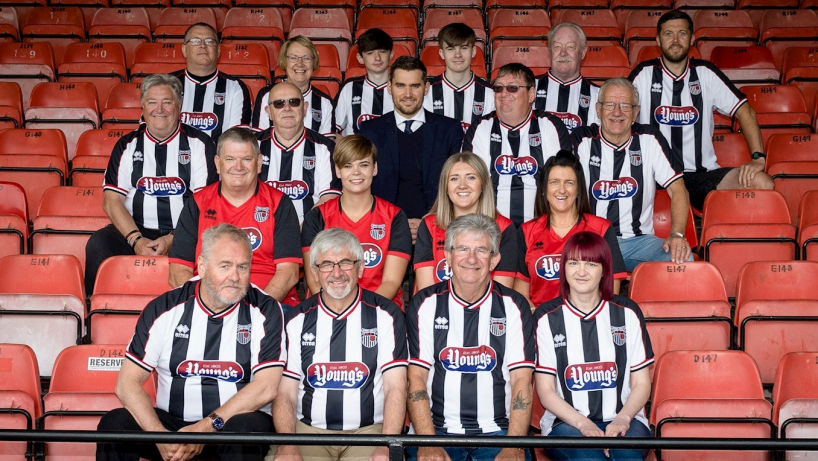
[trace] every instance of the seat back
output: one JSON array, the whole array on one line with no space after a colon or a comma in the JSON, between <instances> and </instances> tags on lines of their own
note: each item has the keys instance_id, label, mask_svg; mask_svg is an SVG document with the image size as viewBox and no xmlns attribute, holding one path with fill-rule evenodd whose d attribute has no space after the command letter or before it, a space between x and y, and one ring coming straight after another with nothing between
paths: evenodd
<instances>
[{"instance_id":1,"label":"seat back","mask_svg":"<svg viewBox=\"0 0 818 461\"><path fill-rule=\"evenodd\" d=\"M30 399L35 411L30 414L32 420L38 418L42 413L42 408L40 397L42 393L37 358L33 349L26 344L0 343L0 362L4 366L0 366L0 392L7 391L21 391ZM4 414L0 421L8 421Z\"/></svg>"},{"instance_id":2,"label":"seat back","mask_svg":"<svg viewBox=\"0 0 818 461\"><path fill-rule=\"evenodd\" d=\"M694 30L695 39L693 44L698 48L704 59L710 59L713 48L717 46L753 46L758 44L758 31L754 28L749 12L742 10L726 9L718 10L697 10L693 16Z\"/></svg>"},{"instance_id":3,"label":"seat back","mask_svg":"<svg viewBox=\"0 0 818 461\"><path fill-rule=\"evenodd\" d=\"M290 32L290 36L303 35L315 42L329 43L336 47L339 56L347 56L353 41L352 26L344 10L337 8L315 8L305 7L297 9L293 15Z\"/></svg>"},{"instance_id":4,"label":"seat back","mask_svg":"<svg viewBox=\"0 0 818 461\"><path fill-rule=\"evenodd\" d=\"M665 239L670 236L672 219L671 212L671 200L666 190L657 190L655 195L653 216L654 234L658 237ZM692 208L688 207L689 209L685 234L686 239L693 250L697 248L699 243L695 227L695 223Z\"/></svg>"},{"instance_id":5,"label":"seat back","mask_svg":"<svg viewBox=\"0 0 818 461\"><path fill-rule=\"evenodd\" d=\"M609 9L565 9L556 20L552 15L552 24L556 25L562 22L572 22L579 25L585 33L589 44L594 45L617 45L622 43L622 31L618 28L616 17L613 11Z\"/></svg>"},{"instance_id":6,"label":"seat back","mask_svg":"<svg viewBox=\"0 0 818 461\"><path fill-rule=\"evenodd\" d=\"M17 83L21 89L24 110L29 107L30 94L34 86L39 83L55 81L54 56L51 44L42 42L28 43L0 42L0 81Z\"/></svg>"},{"instance_id":7,"label":"seat back","mask_svg":"<svg viewBox=\"0 0 818 461\"><path fill-rule=\"evenodd\" d=\"M805 193L802 198L800 204L798 220L799 238L799 245L801 245L802 252L801 257L805 260L818 261L818 190L812 190Z\"/></svg>"},{"instance_id":8,"label":"seat back","mask_svg":"<svg viewBox=\"0 0 818 461\"><path fill-rule=\"evenodd\" d=\"M216 15L213 9L208 7L200 7L174 7L164 9L159 16L154 31L155 41L159 43L177 42L181 42L187 29L191 26L198 23L204 23L210 25L214 30L218 30Z\"/></svg>"},{"instance_id":9,"label":"seat back","mask_svg":"<svg viewBox=\"0 0 818 461\"><path fill-rule=\"evenodd\" d=\"M119 83L114 85L109 92L101 116L101 127L107 129L122 129L131 131L137 128L141 119L142 114L142 110L140 102L140 83Z\"/></svg>"},{"instance_id":10,"label":"seat back","mask_svg":"<svg viewBox=\"0 0 818 461\"><path fill-rule=\"evenodd\" d=\"M75 256L59 254L55 255L10 255L0 259L0 293L58 294L71 295L84 302L85 297L83 282L83 274L80 262Z\"/></svg>"},{"instance_id":11,"label":"seat back","mask_svg":"<svg viewBox=\"0 0 818 461\"><path fill-rule=\"evenodd\" d=\"M814 284L818 277L818 262L808 261L782 261L776 262L759 261L747 263L743 266L738 277L736 303L739 306L749 301L758 300L818 300L818 293L814 288Z\"/></svg>"},{"instance_id":12,"label":"seat back","mask_svg":"<svg viewBox=\"0 0 818 461\"><path fill-rule=\"evenodd\" d=\"M56 128L62 130L65 135L68 155L68 159L72 160L75 154L77 140L84 131L97 128L99 124L99 107L96 89L92 83L87 82L65 83L55 83L45 82L39 84L32 90L30 107L26 111L25 115L27 128Z\"/></svg>"},{"instance_id":13,"label":"seat back","mask_svg":"<svg viewBox=\"0 0 818 461\"><path fill-rule=\"evenodd\" d=\"M723 190L725 191L713 191L707 196L703 210L702 223L703 232L707 227L717 224L736 224L791 223L783 196L776 191L762 190L751 190L739 192Z\"/></svg>"},{"instance_id":14,"label":"seat back","mask_svg":"<svg viewBox=\"0 0 818 461\"><path fill-rule=\"evenodd\" d=\"M134 256L115 256L105 260L100 266L95 284L94 293L99 294L126 294L158 296L172 289L168 281L169 268L167 257L161 256L154 257Z\"/></svg>"},{"instance_id":15,"label":"seat back","mask_svg":"<svg viewBox=\"0 0 818 461\"><path fill-rule=\"evenodd\" d=\"M782 407L789 401L795 399L813 399L818 401L818 361L818 352L792 352L784 355L777 366L772 394L774 406L773 421L780 429L782 420L780 420Z\"/></svg>"},{"instance_id":16,"label":"seat back","mask_svg":"<svg viewBox=\"0 0 818 461\"><path fill-rule=\"evenodd\" d=\"M140 83L146 77L151 74L158 73L170 73L185 68L185 60L182 50L182 46L181 40L177 43L144 43L138 46L135 53L134 63L131 69L131 83Z\"/></svg>"},{"instance_id":17,"label":"seat back","mask_svg":"<svg viewBox=\"0 0 818 461\"><path fill-rule=\"evenodd\" d=\"M0 182L0 257L16 254L22 254L26 253L28 234L28 217L25 191L17 183Z\"/></svg>"},{"instance_id":18,"label":"seat back","mask_svg":"<svg viewBox=\"0 0 818 461\"><path fill-rule=\"evenodd\" d=\"M768 154L766 165L767 173L771 175L775 184L775 189L783 195L787 203L791 218L795 223L802 196L809 191L818 189L818 136L780 133L774 134L768 139L765 150Z\"/></svg>"},{"instance_id":19,"label":"seat back","mask_svg":"<svg viewBox=\"0 0 818 461\"><path fill-rule=\"evenodd\" d=\"M772 52L778 66L782 64L782 58L786 49L791 46L818 46L818 12L808 9L789 9L785 10L771 9L762 13L759 27L760 31L759 41L761 45L768 47Z\"/></svg>"},{"instance_id":20,"label":"seat back","mask_svg":"<svg viewBox=\"0 0 818 461\"><path fill-rule=\"evenodd\" d=\"M771 51L765 47L750 45L732 45L728 46L720 44L712 49L710 61L724 73L734 85L741 86L755 84L777 84L780 79L780 72L776 66Z\"/></svg>"},{"instance_id":21,"label":"seat back","mask_svg":"<svg viewBox=\"0 0 818 461\"><path fill-rule=\"evenodd\" d=\"M81 9L75 6L50 6L48 7L34 7L27 16L26 25L22 27L22 37L24 42L47 42L53 47L56 66L61 63L64 51L68 44L86 41L84 14Z\"/></svg>"},{"instance_id":22,"label":"seat back","mask_svg":"<svg viewBox=\"0 0 818 461\"><path fill-rule=\"evenodd\" d=\"M20 185L25 190L27 201L28 216L34 216L42 196L46 189L53 186L64 185L67 172L67 152L65 136L61 130L55 129L10 129L0 131L0 181L12 182Z\"/></svg>"},{"instance_id":23,"label":"seat back","mask_svg":"<svg viewBox=\"0 0 818 461\"><path fill-rule=\"evenodd\" d=\"M88 42L93 43L118 43L123 46L126 59L126 64L128 68L132 67L136 49L139 44L152 41L152 35L149 15L146 9L141 7L131 7L129 8L102 8L96 11L88 31Z\"/></svg>"},{"instance_id":24,"label":"seat back","mask_svg":"<svg viewBox=\"0 0 818 461\"><path fill-rule=\"evenodd\" d=\"M752 160L751 153L742 133L722 133L722 134L713 134L712 139L718 165L724 168L736 168Z\"/></svg>"},{"instance_id":25,"label":"seat back","mask_svg":"<svg viewBox=\"0 0 818 461\"><path fill-rule=\"evenodd\" d=\"M19 83L12 81L0 81L0 129L13 128L18 128L22 127L23 102L22 91Z\"/></svg>"},{"instance_id":26,"label":"seat back","mask_svg":"<svg viewBox=\"0 0 818 461\"><path fill-rule=\"evenodd\" d=\"M66 49L62 63L58 68L58 81L63 83L88 82L94 84L100 99L104 102L111 87L116 84L126 82L128 78L124 45L114 42L102 43L78 43L70 44Z\"/></svg>"},{"instance_id":27,"label":"seat back","mask_svg":"<svg viewBox=\"0 0 818 461\"><path fill-rule=\"evenodd\" d=\"M583 76L596 83L601 84L608 79L618 77L627 77L630 71L627 53L621 45L595 46L588 46L588 50L582 63L582 70Z\"/></svg>"},{"instance_id":28,"label":"seat back","mask_svg":"<svg viewBox=\"0 0 818 461\"><path fill-rule=\"evenodd\" d=\"M17 10L12 6L4 6L0 8L0 41L7 42L17 42L20 38L20 28Z\"/></svg>"},{"instance_id":29,"label":"seat back","mask_svg":"<svg viewBox=\"0 0 818 461\"><path fill-rule=\"evenodd\" d=\"M147 304L155 299L157 295L105 293L94 293L90 300L90 309L87 321L87 326L90 342L94 344L127 344L132 338L139 315Z\"/></svg>"},{"instance_id":30,"label":"seat back","mask_svg":"<svg viewBox=\"0 0 818 461\"><path fill-rule=\"evenodd\" d=\"M629 11L624 22L625 26L624 31L623 44L627 51L631 65L634 66L637 62L638 54L642 47L655 45L656 41L656 25L663 12L654 10L635 9Z\"/></svg>"}]
</instances>

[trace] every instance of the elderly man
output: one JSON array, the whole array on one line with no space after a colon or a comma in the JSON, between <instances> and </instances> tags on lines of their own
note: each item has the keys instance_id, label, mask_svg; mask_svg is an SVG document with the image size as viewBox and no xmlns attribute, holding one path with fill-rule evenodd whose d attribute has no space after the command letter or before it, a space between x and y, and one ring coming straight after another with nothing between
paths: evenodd
<instances>
[{"instance_id":1,"label":"elderly man","mask_svg":"<svg viewBox=\"0 0 818 461\"><path fill-rule=\"evenodd\" d=\"M99 422L99 430L109 431L188 432L274 432L269 406L276 395L286 356L282 309L278 302L250 284L251 248L245 232L229 224L222 224L209 228L202 236L202 251L196 260L201 280L190 281L150 302L140 316L117 379L116 392L124 407L107 413ZM267 452L267 446L251 445L227 445L102 443L97 446L97 460L138 460L142 458L185 461L199 455L207 458L261 460ZM154 370L158 377L155 408L142 385Z\"/></svg>"},{"instance_id":2,"label":"elderly man","mask_svg":"<svg viewBox=\"0 0 818 461\"><path fill-rule=\"evenodd\" d=\"M186 68L173 73L182 83L184 97L181 116L182 122L190 125L206 133L216 141L221 134L231 127L239 125L249 125L251 118L251 97L245 83L216 69L220 52L218 34L209 24L198 23L189 27L185 34L182 52L186 60Z\"/></svg>"},{"instance_id":3,"label":"elderly man","mask_svg":"<svg viewBox=\"0 0 818 461\"><path fill-rule=\"evenodd\" d=\"M405 419L407 351L403 312L392 301L360 287L358 281L364 271L364 254L362 246L353 234L339 227L321 231L313 241L310 251L310 270L319 282L322 291L287 312L286 323L288 360L282 380L274 407L276 426L280 433L337 434L401 434ZM281 446L276 455L289 459L325 460L354 459L388 459L388 447L330 446Z\"/></svg>"},{"instance_id":4,"label":"elderly man","mask_svg":"<svg viewBox=\"0 0 818 461\"><path fill-rule=\"evenodd\" d=\"M447 434L524 436L528 434L532 405L532 377L535 353L534 325L530 307L522 295L492 281L490 274L501 258L499 252L500 230L494 219L478 214L469 214L453 220L446 230L445 257L452 271L452 279L429 287L417 293L408 306L406 315L410 357L408 399L408 409L415 432L421 435ZM447 455L452 459L524 458L524 450L517 448L446 448L422 447L417 451L409 449L410 457L444 459Z\"/></svg>"},{"instance_id":5,"label":"elderly man","mask_svg":"<svg viewBox=\"0 0 818 461\"><path fill-rule=\"evenodd\" d=\"M692 18L686 13L676 9L661 15L657 27L657 43L662 49L662 57L638 64L629 77L645 99L645 110L640 113L639 122L658 128L670 143L672 150L684 158L684 182L690 194L690 200L695 207L702 208L706 195L714 189L774 189L774 184L770 176L764 172L766 159L762 137L755 113L745 97L720 70L707 61L688 58L690 47L694 39ZM712 113L714 109L738 119L741 124L741 130L752 154L752 160L738 168L722 168L718 165L712 141L714 122Z\"/></svg>"},{"instance_id":6,"label":"elderly man","mask_svg":"<svg viewBox=\"0 0 818 461\"><path fill-rule=\"evenodd\" d=\"M181 103L181 86L175 77L163 74L150 75L142 82L141 91L142 117L144 121L135 131L119 139L112 152L104 179L104 209L112 224L94 233L86 245L85 287L87 295L92 294L97 271L101 263L109 257L119 255L137 255L146 256L167 255L173 240L173 232L184 204L194 192L219 179L214 164L215 146L209 137L187 125L179 123Z\"/></svg>"},{"instance_id":7,"label":"elderly man","mask_svg":"<svg viewBox=\"0 0 818 461\"><path fill-rule=\"evenodd\" d=\"M169 255L171 286L179 286L195 275L194 262L201 253L202 243L200 236L208 228L218 223L227 222L243 229L250 240L253 258L251 281L271 296L291 306L299 303L295 291L301 259L299 232L297 216L290 200L278 190L258 180L258 175L262 167L261 155L253 132L247 128L234 127L224 133L219 141L216 159L216 167L221 177L220 181L195 194L182 211L175 233L176 241Z\"/></svg>"},{"instance_id":8,"label":"elderly man","mask_svg":"<svg viewBox=\"0 0 818 461\"><path fill-rule=\"evenodd\" d=\"M332 157L334 142L304 125L304 114L310 107L304 98L301 90L292 83L284 82L275 85L269 93L268 104L265 109L269 119L273 120L273 126L256 134L260 145L263 161L260 179L288 196L293 202L298 216L299 222L303 222L304 214L317 205L339 195L341 186L336 177Z\"/></svg>"},{"instance_id":9,"label":"elderly man","mask_svg":"<svg viewBox=\"0 0 818 461\"><path fill-rule=\"evenodd\" d=\"M558 151L571 149L570 134L559 119L549 113L538 113L533 110L535 95L535 81L533 72L527 67L517 62L501 66L493 86L496 111L494 115L482 119L480 123L472 125L464 139L463 150L473 152L482 158L488 166L497 200L497 208L500 213L509 218L518 226L533 217L537 183L541 169L548 158L554 156Z\"/></svg>"},{"instance_id":10,"label":"elderly man","mask_svg":"<svg viewBox=\"0 0 818 461\"><path fill-rule=\"evenodd\" d=\"M535 106L537 110L550 112L561 119L569 131L579 126L599 123L595 108L599 90L596 85L581 76L580 67L587 51L586 37L581 27L571 22L565 22L557 25L548 32L548 44L551 55L551 69L537 81L536 98Z\"/></svg>"},{"instance_id":11,"label":"elderly man","mask_svg":"<svg viewBox=\"0 0 818 461\"><path fill-rule=\"evenodd\" d=\"M612 222L628 272L632 271L639 263L647 261L670 261L681 263L690 258L691 250L685 238L689 205L688 194L683 181L678 181L682 176L682 160L668 145L661 133L655 127L634 123L640 112L638 91L626 78L615 78L607 81L600 90L597 108L601 124L578 128L572 134L575 150L583 166L592 212ZM671 234L664 240L654 235L653 220L653 207L657 183L668 191L671 201Z\"/></svg>"}]
</instances>

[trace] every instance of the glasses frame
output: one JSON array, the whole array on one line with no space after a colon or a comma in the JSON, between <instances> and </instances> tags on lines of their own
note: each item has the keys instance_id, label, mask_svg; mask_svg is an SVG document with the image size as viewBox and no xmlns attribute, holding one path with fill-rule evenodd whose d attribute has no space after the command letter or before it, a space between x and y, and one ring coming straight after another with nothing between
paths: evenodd
<instances>
[{"instance_id":1,"label":"glasses frame","mask_svg":"<svg viewBox=\"0 0 818 461\"><path fill-rule=\"evenodd\" d=\"M501 94L504 90L509 92L511 94L516 94L522 88L529 89L533 87L530 85L503 85L493 84L492 89L495 94Z\"/></svg>"},{"instance_id":2,"label":"glasses frame","mask_svg":"<svg viewBox=\"0 0 818 461\"><path fill-rule=\"evenodd\" d=\"M624 102L617 103L608 101L606 102L601 101L597 101L597 105L598 104L605 110L610 112L614 111L617 106L618 106L621 112L626 113L630 113L635 109L633 108L639 107L639 104L628 103ZM612 106L609 108L605 106L609 104L612 104Z\"/></svg>"},{"instance_id":3,"label":"glasses frame","mask_svg":"<svg viewBox=\"0 0 818 461\"><path fill-rule=\"evenodd\" d=\"M284 109L285 105L291 108L296 108L301 106L304 98L288 98L286 99L282 99L270 100L269 103L271 105L276 109Z\"/></svg>"},{"instance_id":4,"label":"glasses frame","mask_svg":"<svg viewBox=\"0 0 818 461\"><path fill-rule=\"evenodd\" d=\"M451 247L449 251L452 255L460 257L467 257L473 252L477 258L484 259L488 258L494 255L493 251L486 247L481 246L476 248L470 248L464 245L462 245L455 247Z\"/></svg>"},{"instance_id":5,"label":"glasses frame","mask_svg":"<svg viewBox=\"0 0 818 461\"><path fill-rule=\"evenodd\" d=\"M319 264L314 265L320 273L333 273L336 265L339 269L343 272L347 272L353 270L360 261L361 260L353 260L345 259L337 262L325 261ZM351 263L350 267L345 269L342 265L346 265Z\"/></svg>"},{"instance_id":6,"label":"glasses frame","mask_svg":"<svg viewBox=\"0 0 818 461\"><path fill-rule=\"evenodd\" d=\"M218 46L219 42L218 39L211 38L207 38L203 39L198 37L193 37L184 42L186 45L189 44L194 47L199 46L203 44L207 47L213 47Z\"/></svg>"}]
</instances>

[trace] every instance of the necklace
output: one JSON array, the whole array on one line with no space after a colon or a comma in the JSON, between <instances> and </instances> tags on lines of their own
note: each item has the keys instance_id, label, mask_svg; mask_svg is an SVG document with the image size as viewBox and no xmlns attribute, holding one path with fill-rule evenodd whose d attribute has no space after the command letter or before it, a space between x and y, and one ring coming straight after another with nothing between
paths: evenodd
<instances>
[{"instance_id":1,"label":"necklace","mask_svg":"<svg viewBox=\"0 0 818 461\"><path fill-rule=\"evenodd\" d=\"M572 223L566 226L557 226L556 224L552 223L550 223L551 227L562 229L570 228L576 225L576 218Z\"/></svg>"}]
</instances>

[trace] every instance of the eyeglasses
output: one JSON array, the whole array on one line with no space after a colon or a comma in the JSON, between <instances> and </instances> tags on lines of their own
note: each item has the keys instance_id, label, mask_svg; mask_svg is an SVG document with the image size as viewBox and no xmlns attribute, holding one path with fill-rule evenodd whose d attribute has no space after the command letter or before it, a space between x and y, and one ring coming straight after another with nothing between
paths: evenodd
<instances>
[{"instance_id":1,"label":"eyeglasses","mask_svg":"<svg viewBox=\"0 0 818 461\"><path fill-rule=\"evenodd\" d=\"M313 58L310 56L305 56L287 55L287 58L290 63L295 63L299 61L300 59L303 63L308 64L312 63Z\"/></svg>"},{"instance_id":2,"label":"eyeglasses","mask_svg":"<svg viewBox=\"0 0 818 461\"><path fill-rule=\"evenodd\" d=\"M354 260L344 259L338 262L325 261L319 264L316 264L316 266L320 272L325 273L330 273L334 271L334 267L337 265L341 271L351 271L360 260Z\"/></svg>"},{"instance_id":3,"label":"eyeglasses","mask_svg":"<svg viewBox=\"0 0 818 461\"><path fill-rule=\"evenodd\" d=\"M472 252L479 258L487 258L494 253L488 248L484 247L478 247L473 249L464 245L459 246L451 248L451 253L456 256L466 257Z\"/></svg>"},{"instance_id":4,"label":"eyeglasses","mask_svg":"<svg viewBox=\"0 0 818 461\"><path fill-rule=\"evenodd\" d=\"M638 106L638 104L634 104L622 102L623 103L606 102L598 101L598 105L599 104L607 111L612 111L618 106L622 113L630 113L634 107Z\"/></svg>"},{"instance_id":5,"label":"eyeglasses","mask_svg":"<svg viewBox=\"0 0 818 461\"><path fill-rule=\"evenodd\" d=\"M282 109L287 105L292 108L300 107L302 102L302 98L290 98L288 99L279 99L270 101L270 104L276 109Z\"/></svg>"},{"instance_id":6,"label":"eyeglasses","mask_svg":"<svg viewBox=\"0 0 818 461\"><path fill-rule=\"evenodd\" d=\"M188 39L185 43L194 46L199 46L204 43L207 47L212 47L217 45L218 41L212 38L208 38L204 39L195 37L197 38L192 38Z\"/></svg>"},{"instance_id":7,"label":"eyeglasses","mask_svg":"<svg viewBox=\"0 0 818 461\"><path fill-rule=\"evenodd\" d=\"M494 84L493 87L493 91L497 94L502 93L504 89L510 93L517 93L521 87L527 89L532 87L528 85L502 85Z\"/></svg>"}]
</instances>

